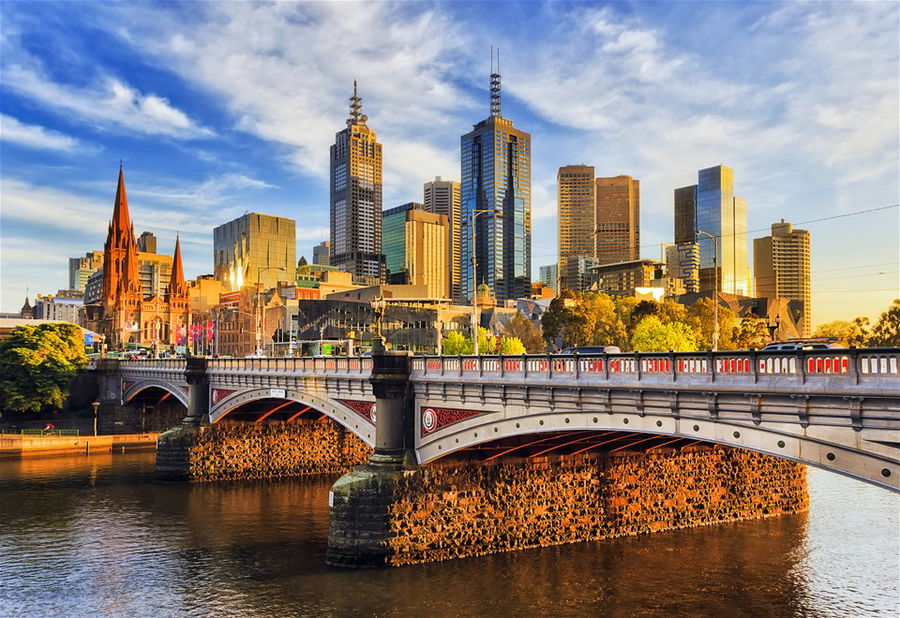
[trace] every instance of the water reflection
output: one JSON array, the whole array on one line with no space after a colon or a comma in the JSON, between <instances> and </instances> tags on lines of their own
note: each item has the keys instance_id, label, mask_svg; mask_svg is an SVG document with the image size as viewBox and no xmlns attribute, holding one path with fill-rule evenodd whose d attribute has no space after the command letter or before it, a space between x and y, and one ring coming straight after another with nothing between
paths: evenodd
<instances>
[{"instance_id":1,"label":"water reflection","mask_svg":"<svg viewBox=\"0 0 900 618\"><path fill-rule=\"evenodd\" d=\"M798 515L419 566L371 571L339 571L323 566L328 523L327 494L333 479L194 485L152 483L153 452L0 462L0 615L80 616L85 614L142 616L227 614L240 616L337 615L365 612L380 615L406 615L413 611L427 615L747 615L896 615L898 565L897 498L887 492L810 469L811 513Z\"/></svg>"}]
</instances>

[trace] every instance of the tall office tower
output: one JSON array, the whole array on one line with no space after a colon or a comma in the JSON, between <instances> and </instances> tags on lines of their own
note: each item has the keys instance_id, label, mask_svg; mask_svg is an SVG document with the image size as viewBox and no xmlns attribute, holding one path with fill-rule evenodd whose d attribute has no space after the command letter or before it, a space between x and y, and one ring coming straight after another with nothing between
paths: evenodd
<instances>
[{"instance_id":1,"label":"tall office tower","mask_svg":"<svg viewBox=\"0 0 900 618\"><path fill-rule=\"evenodd\" d=\"M541 266L539 269L540 280L547 286L553 290L555 294L559 294L558 283L558 275L559 271L558 264L550 264L552 265Z\"/></svg>"},{"instance_id":2,"label":"tall office tower","mask_svg":"<svg viewBox=\"0 0 900 618\"><path fill-rule=\"evenodd\" d=\"M697 243L682 243L666 247L666 278L682 280L685 293L694 293L699 292L699 247Z\"/></svg>"},{"instance_id":3,"label":"tall office tower","mask_svg":"<svg viewBox=\"0 0 900 618\"><path fill-rule=\"evenodd\" d=\"M145 231L137 238L137 247L139 252L155 254L157 253L157 239L155 235L149 231Z\"/></svg>"},{"instance_id":4,"label":"tall office tower","mask_svg":"<svg viewBox=\"0 0 900 618\"><path fill-rule=\"evenodd\" d=\"M629 176L621 175L614 177L596 179L596 212L595 216L596 230L596 254L599 265L640 259L640 190L639 181Z\"/></svg>"},{"instance_id":5,"label":"tall office tower","mask_svg":"<svg viewBox=\"0 0 900 618\"><path fill-rule=\"evenodd\" d=\"M460 274L461 227L460 198L460 182L446 181L437 176L434 181L424 183L424 208L428 212L445 215L450 225L451 243L450 267L451 281L450 297L457 303L465 303L465 298L462 293Z\"/></svg>"},{"instance_id":6,"label":"tall office tower","mask_svg":"<svg viewBox=\"0 0 900 618\"><path fill-rule=\"evenodd\" d=\"M558 208L558 265L560 277L559 283L562 288L579 289L570 276L569 261L581 257L593 257L595 253L595 186L594 167L586 165L570 165L559 168L557 178ZM557 284L555 280L551 283L555 289Z\"/></svg>"},{"instance_id":7,"label":"tall office tower","mask_svg":"<svg viewBox=\"0 0 900 618\"><path fill-rule=\"evenodd\" d=\"M88 279L95 273L103 267L104 251L94 251L92 252L87 252L84 257L69 258L69 289L74 290L84 291Z\"/></svg>"},{"instance_id":8,"label":"tall office tower","mask_svg":"<svg viewBox=\"0 0 900 618\"><path fill-rule=\"evenodd\" d=\"M408 203L383 212L383 242L389 283L422 285L426 286L426 295L430 298L447 299L450 292L451 279L449 266L451 241L449 219L444 215L425 211L421 203Z\"/></svg>"},{"instance_id":9,"label":"tall office tower","mask_svg":"<svg viewBox=\"0 0 900 618\"><path fill-rule=\"evenodd\" d=\"M265 290L275 287L278 281L294 280L296 266L296 249L295 220L287 218L255 213L250 213L214 228L214 277L231 290L238 290L244 286L262 283Z\"/></svg>"},{"instance_id":10,"label":"tall office tower","mask_svg":"<svg viewBox=\"0 0 900 618\"><path fill-rule=\"evenodd\" d=\"M313 247L313 264L326 266L330 266L330 247L331 249L330 241L323 241Z\"/></svg>"},{"instance_id":11,"label":"tall office tower","mask_svg":"<svg viewBox=\"0 0 900 618\"><path fill-rule=\"evenodd\" d=\"M754 270L756 294L763 297L799 300L803 302L803 317L802 330L804 336L808 336L811 326L810 255L810 238L808 230L793 229L791 223L786 222L782 218L781 222L772 224L770 236L754 239Z\"/></svg>"},{"instance_id":12,"label":"tall office tower","mask_svg":"<svg viewBox=\"0 0 900 618\"><path fill-rule=\"evenodd\" d=\"M714 280L718 280L718 291L749 296L752 292L747 256L746 219L746 200L734 196L734 174L732 169L722 165L699 170L697 185L680 188L675 190L675 227L676 243L691 242L688 224L693 221L692 233L700 248L700 293L710 293L714 287ZM716 237L717 252L716 256L717 274L713 270L714 242L705 235L695 236L701 231Z\"/></svg>"},{"instance_id":13,"label":"tall office tower","mask_svg":"<svg viewBox=\"0 0 900 618\"><path fill-rule=\"evenodd\" d=\"M381 223L382 205L382 145L378 142L376 133L367 126L367 116L361 113L361 99L357 93L357 84L354 79L353 95L350 99L350 117L346 120L347 128L337 133L330 149L330 223L331 265L352 273L356 282L379 283L384 280L385 268L381 245L382 239Z\"/></svg>"},{"instance_id":14,"label":"tall office tower","mask_svg":"<svg viewBox=\"0 0 900 618\"><path fill-rule=\"evenodd\" d=\"M498 65L497 73L492 71L490 81L490 114L488 118L474 125L473 130L461 137L461 278L462 296L471 300L477 284L487 284L498 302L530 295L531 279L531 135L513 127L513 122L502 117L500 107L500 78ZM472 263L473 252L475 257L475 272Z\"/></svg>"}]
</instances>

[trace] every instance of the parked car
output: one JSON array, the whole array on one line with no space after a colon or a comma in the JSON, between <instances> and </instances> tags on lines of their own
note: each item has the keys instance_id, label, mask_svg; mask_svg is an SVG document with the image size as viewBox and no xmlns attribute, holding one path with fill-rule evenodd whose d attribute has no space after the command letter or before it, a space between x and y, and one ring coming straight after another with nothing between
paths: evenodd
<instances>
[{"instance_id":1,"label":"parked car","mask_svg":"<svg viewBox=\"0 0 900 618\"><path fill-rule=\"evenodd\" d=\"M838 347L827 343L771 343L762 348L761 351L787 351L810 350L825 350L834 349Z\"/></svg>"},{"instance_id":2,"label":"parked car","mask_svg":"<svg viewBox=\"0 0 900 618\"><path fill-rule=\"evenodd\" d=\"M578 347L571 347L563 350L560 354L579 354L583 355L594 354L617 354L622 352L618 346L580 346Z\"/></svg>"}]
</instances>

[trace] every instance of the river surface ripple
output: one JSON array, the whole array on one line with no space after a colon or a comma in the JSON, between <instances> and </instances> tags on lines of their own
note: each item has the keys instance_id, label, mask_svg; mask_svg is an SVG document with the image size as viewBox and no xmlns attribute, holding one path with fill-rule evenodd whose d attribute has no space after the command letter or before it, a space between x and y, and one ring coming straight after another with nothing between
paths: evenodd
<instances>
[{"instance_id":1,"label":"river surface ripple","mask_svg":"<svg viewBox=\"0 0 900 618\"><path fill-rule=\"evenodd\" d=\"M215 484L157 484L152 481L153 452L0 461L0 616L344 616L348 615L501 616L900 616L900 498L889 492L822 471L809 469L810 513L598 542L577 544L403 568L360 571L335 570L324 566L328 521L327 494L334 478Z\"/></svg>"}]
</instances>

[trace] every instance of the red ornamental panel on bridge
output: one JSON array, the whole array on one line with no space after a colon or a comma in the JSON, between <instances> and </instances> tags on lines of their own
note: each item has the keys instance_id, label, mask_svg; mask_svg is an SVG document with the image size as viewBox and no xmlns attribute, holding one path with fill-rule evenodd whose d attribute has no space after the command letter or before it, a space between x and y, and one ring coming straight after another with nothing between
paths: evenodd
<instances>
[{"instance_id":1,"label":"red ornamental panel on bridge","mask_svg":"<svg viewBox=\"0 0 900 618\"><path fill-rule=\"evenodd\" d=\"M125 392L135 384L135 382L131 381L123 381L122 384L122 391Z\"/></svg>"},{"instance_id":2,"label":"red ornamental panel on bridge","mask_svg":"<svg viewBox=\"0 0 900 618\"><path fill-rule=\"evenodd\" d=\"M235 392L234 390L220 389L212 389L212 404L214 405L221 401L229 395Z\"/></svg>"},{"instance_id":3,"label":"red ornamental panel on bridge","mask_svg":"<svg viewBox=\"0 0 900 618\"><path fill-rule=\"evenodd\" d=\"M490 413L485 411L455 409L435 408L428 407L422 410L421 421L423 435L424 434L430 433L448 426L471 418Z\"/></svg>"},{"instance_id":4,"label":"red ornamental panel on bridge","mask_svg":"<svg viewBox=\"0 0 900 618\"><path fill-rule=\"evenodd\" d=\"M355 400L338 400L338 402L354 411L374 424L376 421L376 406L375 402L371 402Z\"/></svg>"}]
</instances>

